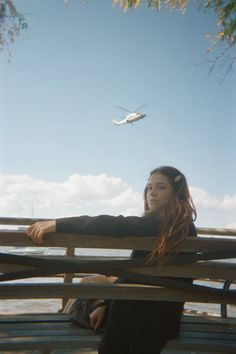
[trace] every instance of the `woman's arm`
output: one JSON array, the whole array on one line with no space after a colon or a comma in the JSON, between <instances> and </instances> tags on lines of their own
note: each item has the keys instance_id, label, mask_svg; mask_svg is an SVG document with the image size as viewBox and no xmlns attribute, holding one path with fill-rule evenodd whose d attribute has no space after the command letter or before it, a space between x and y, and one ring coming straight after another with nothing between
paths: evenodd
<instances>
[{"instance_id":1,"label":"woman's arm","mask_svg":"<svg viewBox=\"0 0 236 354\"><path fill-rule=\"evenodd\" d=\"M38 222L30 226L27 232L28 236L37 244L42 244L44 235L48 233L56 232L63 233L68 233L86 235L99 235L120 237L127 236L139 236L143 237L148 236L155 236L157 232L156 218L152 216L137 217L133 216L124 217L123 215L119 216L101 215L95 217L83 216L67 218L63 218L51 221L42 222Z\"/></svg>"},{"instance_id":2,"label":"woman's arm","mask_svg":"<svg viewBox=\"0 0 236 354\"><path fill-rule=\"evenodd\" d=\"M90 235L109 235L118 237L122 237L127 235L134 236L147 236L156 235L156 223L155 218L147 216L143 217L129 216L125 217L121 215L120 216L100 215L95 217L87 216L83 216L67 218L57 219L56 222L56 228L57 232L64 233L68 233Z\"/></svg>"}]
</instances>

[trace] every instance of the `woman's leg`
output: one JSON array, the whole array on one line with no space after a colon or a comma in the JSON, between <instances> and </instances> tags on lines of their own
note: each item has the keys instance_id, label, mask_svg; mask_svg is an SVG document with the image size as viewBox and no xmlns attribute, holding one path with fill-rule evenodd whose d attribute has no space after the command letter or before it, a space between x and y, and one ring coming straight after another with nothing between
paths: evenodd
<instances>
[{"instance_id":1,"label":"woman's leg","mask_svg":"<svg viewBox=\"0 0 236 354\"><path fill-rule=\"evenodd\" d=\"M86 276L80 280L80 283L88 284L91 283L112 283L116 281L118 277L108 276L98 274L96 275ZM62 312L64 313L68 313L69 310L73 304L77 299L76 298L72 298L68 300Z\"/></svg>"},{"instance_id":2,"label":"woman's leg","mask_svg":"<svg viewBox=\"0 0 236 354\"><path fill-rule=\"evenodd\" d=\"M160 353L169 338L177 335L179 329L182 310L182 305L171 303L152 301L114 300L111 303L104 333L100 344L98 354L156 354Z\"/></svg>"},{"instance_id":3,"label":"woman's leg","mask_svg":"<svg viewBox=\"0 0 236 354\"><path fill-rule=\"evenodd\" d=\"M161 329L161 322L162 314L161 303L146 301L137 301L115 300L111 302L104 334L99 347L99 354L158 354L166 343L162 340Z\"/></svg>"}]
</instances>

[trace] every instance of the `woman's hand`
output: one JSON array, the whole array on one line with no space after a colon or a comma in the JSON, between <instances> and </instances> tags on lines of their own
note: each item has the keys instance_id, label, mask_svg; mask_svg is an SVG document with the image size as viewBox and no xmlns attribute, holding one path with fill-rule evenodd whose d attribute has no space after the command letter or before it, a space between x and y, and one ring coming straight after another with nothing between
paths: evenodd
<instances>
[{"instance_id":1,"label":"woman's hand","mask_svg":"<svg viewBox=\"0 0 236 354\"><path fill-rule=\"evenodd\" d=\"M38 222L30 226L27 231L27 235L31 238L33 242L39 245L42 245L43 243L43 238L45 234L49 233L56 232L56 221L54 220L50 220L52 221L48 221Z\"/></svg>"},{"instance_id":2,"label":"woman's hand","mask_svg":"<svg viewBox=\"0 0 236 354\"><path fill-rule=\"evenodd\" d=\"M107 308L107 305L105 305L103 306L97 307L92 313L91 311L90 318L90 323L92 328L96 331L98 331L101 327Z\"/></svg>"}]
</instances>

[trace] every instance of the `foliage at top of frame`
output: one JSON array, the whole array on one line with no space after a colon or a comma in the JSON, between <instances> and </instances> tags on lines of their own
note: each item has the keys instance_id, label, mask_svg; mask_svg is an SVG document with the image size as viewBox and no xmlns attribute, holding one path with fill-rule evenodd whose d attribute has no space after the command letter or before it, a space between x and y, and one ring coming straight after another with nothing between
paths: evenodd
<instances>
[{"instance_id":1,"label":"foliage at top of frame","mask_svg":"<svg viewBox=\"0 0 236 354\"><path fill-rule=\"evenodd\" d=\"M9 47L12 42L14 42L16 36L19 35L20 31L27 28L28 27L23 15L17 11L12 1L13 0L0 0L0 50L7 49L9 54L9 60L10 58L10 52Z\"/></svg>"},{"instance_id":2,"label":"foliage at top of frame","mask_svg":"<svg viewBox=\"0 0 236 354\"><path fill-rule=\"evenodd\" d=\"M236 42L236 0L194 0L194 3L202 7L206 10L213 9L217 15L217 19L218 30L216 36L212 39L211 44L210 51L213 45L220 41L227 44L227 46L233 46ZM146 2L146 6L160 10L162 4L166 6L172 10L176 10L185 11L190 2L189 0L129 0L113 0L113 4L119 4L126 11L130 9L139 7L141 4Z\"/></svg>"}]
</instances>

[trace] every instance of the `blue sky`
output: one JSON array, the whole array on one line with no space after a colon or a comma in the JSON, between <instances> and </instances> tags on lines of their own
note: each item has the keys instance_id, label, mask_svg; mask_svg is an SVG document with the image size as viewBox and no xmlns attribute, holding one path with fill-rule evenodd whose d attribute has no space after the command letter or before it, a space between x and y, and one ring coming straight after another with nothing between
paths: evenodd
<instances>
[{"instance_id":1,"label":"blue sky","mask_svg":"<svg viewBox=\"0 0 236 354\"><path fill-rule=\"evenodd\" d=\"M163 7L159 13L144 6L134 11L124 12L110 0L84 2L71 0L69 6L65 6L63 0L14 0L17 9L24 14L29 26L11 45L12 60L9 64L7 51L2 52L0 57L1 93L0 121L1 127L0 137L1 197L0 212L2 216L30 216L33 207L35 217L46 217L76 214L119 213L140 213L143 186L151 169L164 164L173 165L185 172L199 213L198 224L202 226L236 226L235 156L236 148L235 138L236 128L235 118L236 74L232 71L221 84L226 68L218 68L208 77L209 66L205 62L215 56L206 53L209 44L206 33L216 33L216 19L214 13L199 11L193 6L189 7L185 14L169 11ZM146 103L143 111L148 117L134 124L117 127L112 126L112 119L121 119L125 113L115 107L120 106L132 110Z\"/></svg>"}]
</instances>

